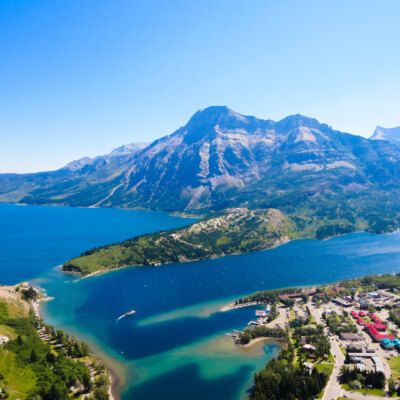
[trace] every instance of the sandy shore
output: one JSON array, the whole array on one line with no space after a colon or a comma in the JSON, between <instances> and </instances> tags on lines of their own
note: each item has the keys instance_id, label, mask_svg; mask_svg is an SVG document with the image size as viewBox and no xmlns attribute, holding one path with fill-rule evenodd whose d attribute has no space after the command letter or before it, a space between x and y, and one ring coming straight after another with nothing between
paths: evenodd
<instances>
[{"instance_id":1,"label":"sandy shore","mask_svg":"<svg viewBox=\"0 0 400 400\"><path fill-rule=\"evenodd\" d=\"M260 342L267 341L279 343L279 342L283 343L282 342L279 338L263 337L258 337L260 338L253 339L248 343L244 345L242 345L238 344L239 347L244 349L249 348L255 344Z\"/></svg>"}]
</instances>

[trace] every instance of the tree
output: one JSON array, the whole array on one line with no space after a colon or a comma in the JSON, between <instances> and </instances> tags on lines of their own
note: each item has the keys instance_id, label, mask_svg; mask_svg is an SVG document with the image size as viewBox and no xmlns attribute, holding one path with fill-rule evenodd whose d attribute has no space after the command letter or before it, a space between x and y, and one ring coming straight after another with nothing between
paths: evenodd
<instances>
[{"instance_id":1,"label":"tree","mask_svg":"<svg viewBox=\"0 0 400 400\"><path fill-rule=\"evenodd\" d=\"M388 387L389 395L392 396L396 391L396 385L395 381L391 378L389 378L388 381Z\"/></svg>"},{"instance_id":2,"label":"tree","mask_svg":"<svg viewBox=\"0 0 400 400\"><path fill-rule=\"evenodd\" d=\"M50 364L54 364L56 360L56 359L55 355L51 352L48 352L46 355L46 361Z\"/></svg>"},{"instance_id":3,"label":"tree","mask_svg":"<svg viewBox=\"0 0 400 400\"><path fill-rule=\"evenodd\" d=\"M306 303L307 303L309 299L309 297L307 293L303 293L302 292L301 297L305 304Z\"/></svg>"},{"instance_id":4,"label":"tree","mask_svg":"<svg viewBox=\"0 0 400 400\"><path fill-rule=\"evenodd\" d=\"M34 363L37 362L38 359L37 354L35 350L36 349L32 349L31 351L30 358L30 363Z\"/></svg>"},{"instance_id":5,"label":"tree","mask_svg":"<svg viewBox=\"0 0 400 400\"><path fill-rule=\"evenodd\" d=\"M50 391L47 398L53 400L64 400L68 399L68 391L65 385L65 384L56 383L51 385Z\"/></svg>"},{"instance_id":6,"label":"tree","mask_svg":"<svg viewBox=\"0 0 400 400\"><path fill-rule=\"evenodd\" d=\"M97 400L109 400L109 396L107 388L103 387L98 387L100 388L96 388L93 394L94 399Z\"/></svg>"}]
</instances>

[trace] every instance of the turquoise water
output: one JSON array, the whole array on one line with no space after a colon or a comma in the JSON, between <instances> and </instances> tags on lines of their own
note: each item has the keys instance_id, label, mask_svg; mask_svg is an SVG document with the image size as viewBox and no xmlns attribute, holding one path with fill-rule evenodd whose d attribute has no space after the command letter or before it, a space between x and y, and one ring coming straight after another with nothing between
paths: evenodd
<instances>
[{"instance_id":1,"label":"turquoise water","mask_svg":"<svg viewBox=\"0 0 400 400\"><path fill-rule=\"evenodd\" d=\"M42 285L55 300L45 304L42 310L47 321L87 340L107 357L112 365L124 373L126 381L122 395L123 399L237 399L244 398L251 384L253 373L263 367L266 361L278 353L279 347L274 343L259 344L248 350L236 349L231 339L223 334L234 329L242 329L248 320L253 319L255 311L249 308L225 312L218 312L222 305L244 294L263 289L331 282L336 280L375 273L400 271L400 232L387 235L354 234L335 238L326 241L304 240L295 241L271 250L205 261L154 267L129 268L86 279L79 279L49 267L62 263L61 256L70 253L79 241L74 238L84 230L90 239L90 223L96 221L94 242L109 241L109 227L103 231L101 221L102 215L89 221L84 212L103 211L82 209L79 221L73 220L72 216L63 220L63 229L69 236L60 234L63 239L50 241L48 251L45 245L52 227L37 225L34 234L36 243L41 245L39 254L34 257L34 247L24 236L24 229L14 229L14 237L2 251L12 250L14 245L18 247L18 262L21 271L11 279L27 279L32 276L41 276L35 281ZM189 221L169 218L166 214L150 213L138 215L128 228L141 232L152 230L146 218L152 218L157 230L161 224L183 224ZM128 211L110 210L115 212L110 220L117 226L126 220ZM133 308L137 311L134 317L118 319L123 313ZM39 262L42 254L49 254L45 266ZM2 263L0 277L8 276ZM25 208L13 206L15 215ZM40 213L53 212L53 208L43 208ZM39 261L30 269L32 258ZM29 217L20 219L29 225ZM78 229L84 219L85 228ZM23 243L28 243L25 254ZM12 256L8 256L9 262L12 266Z\"/></svg>"}]
</instances>

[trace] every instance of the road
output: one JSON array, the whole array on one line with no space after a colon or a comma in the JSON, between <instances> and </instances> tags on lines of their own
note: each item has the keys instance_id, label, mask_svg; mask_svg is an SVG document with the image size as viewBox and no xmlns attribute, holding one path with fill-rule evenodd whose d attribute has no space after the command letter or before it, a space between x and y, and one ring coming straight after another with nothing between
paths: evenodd
<instances>
[{"instance_id":1,"label":"road","mask_svg":"<svg viewBox=\"0 0 400 400\"><path fill-rule=\"evenodd\" d=\"M330 400L335 399L339 396L341 396L343 391L340 384L338 377L340 373L340 368L344 363L345 357L340 349L338 344L334 337L330 337L331 345L331 352L335 359L335 366L333 371L327 384L322 400ZM314 307L310 304L310 311L314 316L317 324L324 324L322 316L323 309L319 309ZM325 334L328 335L328 329L326 326L324 329Z\"/></svg>"}]
</instances>

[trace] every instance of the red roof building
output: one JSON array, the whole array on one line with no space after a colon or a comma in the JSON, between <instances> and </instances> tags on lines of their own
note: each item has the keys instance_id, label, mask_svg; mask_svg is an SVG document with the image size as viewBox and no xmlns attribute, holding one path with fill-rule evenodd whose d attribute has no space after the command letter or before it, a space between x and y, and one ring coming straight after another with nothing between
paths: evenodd
<instances>
[{"instance_id":1,"label":"red roof building","mask_svg":"<svg viewBox=\"0 0 400 400\"><path fill-rule=\"evenodd\" d=\"M388 339L392 340L395 339L395 335L386 335L379 333L375 327L376 326L368 326L366 329L374 341L378 342L383 339Z\"/></svg>"}]
</instances>

